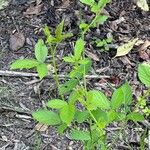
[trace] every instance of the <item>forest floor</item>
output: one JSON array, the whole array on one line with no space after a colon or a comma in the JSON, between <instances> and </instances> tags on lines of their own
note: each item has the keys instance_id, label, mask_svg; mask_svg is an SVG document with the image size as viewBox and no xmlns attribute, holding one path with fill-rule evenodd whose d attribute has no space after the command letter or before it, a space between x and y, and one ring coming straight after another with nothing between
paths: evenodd
<instances>
[{"instance_id":1,"label":"forest floor","mask_svg":"<svg viewBox=\"0 0 150 150\"><path fill-rule=\"evenodd\" d=\"M87 20L92 17L87 8L77 0L12 0L6 8L0 10L0 71L10 71L10 64L19 58L29 58L34 57L34 45L40 37L44 39L43 28L46 23L53 30L62 19L65 19L65 31L72 32L74 36L61 44L57 52L58 73L63 75L71 69L68 66L62 63L62 58L72 53L74 41L77 39L79 31L78 27L80 20L80 13L82 13L85 20ZM143 44L146 41L150 41L150 12L145 12L138 8L132 0L113 0L105 9L104 13L108 15L108 20L102 25L90 31L86 36L86 41L90 41L94 37L101 39L106 38L109 33L113 36L113 41L110 45L110 50L106 52L102 52L89 43L86 46L86 53L93 61L92 70L90 74L103 76L99 79L92 78L88 80L89 88L98 89L103 91L110 96L110 87L107 83L117 87L127 80L130 83L135 97L138 97L145 88L140 82L137 76L137 65L142 62L149 60L150 56L150 49L148 48L144 49L144 54L140 52L141 45L136 45L128 55L113 59L116 53L116 47L134 38L138 37ZM41 81L36 77L24 77L0 75L0 150L78 150L83 149L81 143L71 141L67 133L63 136L59 136L54 127L50 127L43 131L37 131L34 127L38 124L31 118L31 112L40 108L50 99L56 97L56 86L53 79L45 79ZM135 124L129 122L123 133L120 134L112 149L117 150L126 150L131 149L136 150L140 149L140 139L144 132L146 127L146 124ZM111 136L113 136L113 132L117 133L118 127L117 123L112 126L107 128ZM32 70L22 70L22 72L35 72ZM49 62L51 62L51 56L49 56ZM18 46L17 39L20 42Z\"/></svg>"}]
</instances>

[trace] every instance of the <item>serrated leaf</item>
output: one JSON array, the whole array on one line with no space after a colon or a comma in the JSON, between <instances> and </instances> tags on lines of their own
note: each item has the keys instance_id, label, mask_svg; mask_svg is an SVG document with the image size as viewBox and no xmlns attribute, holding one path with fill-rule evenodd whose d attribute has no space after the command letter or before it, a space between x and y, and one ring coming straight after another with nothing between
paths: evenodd
<instances>
[{"instance_id":1,"label":"serrated leaf","mask_svg":"<svg viewBox=\"0 0 150 150\"><path fill-rule=\"evenodd\" d=\"M53 100L49 100L47 104L48 107L55 109L60 109L67 105L67 102L64 101L59 99L51 99Z\"/></svg>"},{"instance_id":2,"label":"serrated leaf","mask_svg":"<svg viewBox=\"0 0 150 150\"><path fill-rule=\"evenodd\" d=\"M63 30L64 24L64 20L62 20L58 25L56 28L55 33L56 39L59 39L57 40L61 39L61 37Z\"/></svg>"},{"instance_id":3,"label":"serrated leaf","mask_svg":"<svg viewBox=\"0 0 150 150\"><path fill-rule=\"evenodd\" d=\"M121 87L120 87L114 91L113 96L112 94L111 105L112 109L117 109L122 105L120 104L124 104L127 105L131 103L132 97L132 93L131 88L128 83L123 84Z\"/></svg>"},{"instance_id":4,"label":"serrated leaf","mask_svg":"<svg viewBox=\"0 0 150 150\"><path fill-rule=\"evenodd\" d=\"M81 3L91 6L95 3L95 0L80 0Z\"/></svg>"},{"instance_id":5,"label":"serrated leaf","mask_svg":"<svg viewBox=\"0 0 150 150\"><path fill-rule=\"evenodd\" d=\"M137 0L137 6L141 8L141 9L145 11L149 11L149 7L147 1L148 0Z\"/></svg>"},{"instance_id":6,"label":"serrated leaf","mask_svg":"<svg viewBox=\"0 0 150 150\"><path fill-rule=\"evenodd\" d=\"M9 1L8 0L0 0L0 10L4 9L7 5L8 7Z\"/></svg>"},{"instance_id":7,"label":"serrated leaf","mask_svg":"<svg viewBox=\"0 0 150 150\"><path fill-rule=\"evenodd\" d=\"M106 96L101 92L100 91L92 90L88 92L87 95L87 107L91 107L89 108L93 109L91 108L96 109L98 106L98 108L105 109L110 109L110 103Z\"/></svg>"},{"instance_id":8,"label":"serrated leaf","mask_svg":"<svg viewBox=\"0 0 150 150\"><path fill-rule=\"evenodd\" d=\"M139 65L138 70L138 76L142 83L149 87L150 87L150 64L146 63L143 63Z\"/></svg>"},{"instance_id":9,"label":"serrated leaf","mask_svg":"<svg viewBox=\"0 0 150 150\"><path fill-rule=\"evenodd\" d=\"M21 59L17 60L13 63L11 65L11 69L30 69L35 67L39 65L39 62L33 59Z\"/></svg>"},{"instance_id":10,"label":"serrated leaf","mask_svg":"<svg viewBox=\"0 0 150 150\"><path fill-rule=\"evenodd\" d=\"M51 33L49 28L46 24L43 30L46 37L52 36L51 35Z\"/></svg>"},{"instance_id":11,"label":"serrated leaf","mask_svg":"<svg viewBox=\"0 0 150 150\"><path fill-rule=\"evenodd\" d=\"M67 124L67 125L71 125L69 124L73 121L75 113L75 107L72 105L65 105L60 111L60 117L62 121L63 122Z\"/></svg>"},{"instance_id":12,"label":"serrated leaf","mask_svg":"<svg viewBox=\"0 0 150 150\"><path fill-rule=\"evenodd\" d=\"M74 56L76 60L79 60L84 49L85 43L85 41L80 38L80 39L77 40L75 45L74 52Z\"/></svg>"},{"instance_id":13,"label":"serrated leaf","mask_svg":"<svg viewBox=\"0 0 150 150\"><path fill-rule=\"evenodd\" d=\"M69 75L71 78L79 78L79 79L83 77L84 73L86 75L89 71L91 68L91 63L92 65L91 60L87 59L86 60L86 64L82 64L77 67L70 72Z\"/></svg>"},{"instance_id":14,"label":"serrated leaf","mask_svg":"<svg viewBox=\"0 0 150 150\"><path fill-rule=\"evenodd\" d=\"M62 95L71 91L71 89L72 91L74 87L75 88L78 83L78 80L76 79L70 79L70 80L61 85L60 84L59 90L59 94Z\"/></svg>"},{"instance_id":15,"label":"serrated leaf","mask_svg":"<svg viewBox=\"0 0 150 150\"><path fill-rule=\"evenodd\" d=\"M127 115L127 119L129 120L136 121L143 121L145 119L142 114L135 112L131 112L131 113Z\"/></svg>"},{"instance_id":16,"label":"serrated leaf","mask_svg":"<svg viewBox=\"0 0 150 150\"><path fill-rule=\"evenodd\" d=\"M42 63L43 64L39 64L36 69L37 69L38 74L40 78L41 79L45 78L44 77L48 75L48 69L46 64Z\"/></svg>"},{"instance_id":17,"label":"serrated leaf","mask_svg":"<svg viewBox=\"0 0 150 150\"><path fill-rule=\"evenodd\" d=\"M124 102L122 102L126 105L130 105L132 101L132 91L131 87L128 83L127 81L122 87L122 88L124 95Z\"/></svg>"},{"instance_id":18,"label":"serrated leaf","mask_svg":"<svg viewBox=\"0 0 150 150\"><path fill-rule=\"evenodd\" d=\"M75 115L75 119L78 123L82 123L86 120L87 120L89 116L89 112L85 110L84 111L76 110Z\"/></svg>"},{"instance_id":19,"label":"serrated leaf","mask_svg":"<svg viewBox=\"0 0 150 150\"><path fill-rule=\"evenodd\" d=\"M138 38L128 41L128 43L124 44L123 45L118 47L117 49L117 53L115 57L123 56L129 53L132 49L135 44L138 40Z\"/></svg>"},{"instance_id":20,"label":"serrated leaf","mask_svg":"<svg viewBox=\"0 0 150 150\"><path fill-rule=\"evenodd\" d=\"M72 130L70 134L71 139L76 140L83 141L87 141L91 139L90 134L90 132L86 131Z\"/></svg>"},{"instance_id":21,"label":"serrated leaf","mask_svg":"<svg viewBox=\"0 0 150 150\"><path fill-rule=\"evenodd\" d=\"M68 57L63 57L63 60L68 63L74 63L75 61L74 57L72 56Z\"/></svg>"},{"instance_id":22,"label":"serrated leaf","mask_svg":"<svg viewBox=\"0 0 150 150\"><path fill-rule=\"evenodd\" d=\"M57 125L61 123L61 122L60 118L58 114L51 111L45 110L47 109L43 109L32 113L33 118L39 122L43 124L50 125Z\"/></svg>"},{"instance_id":23,"label":"serrated leaf","mask_svg":"<svg viewBox=\"0 0 150 150\"><path fill-rule=\"evenodd\" d=\"M44 41L41 39L39 39L35 46L35 56L38 61L42 63L45 61L48 54L48 50L45 44L44 45Z\"/></svg>"}]
</instances>

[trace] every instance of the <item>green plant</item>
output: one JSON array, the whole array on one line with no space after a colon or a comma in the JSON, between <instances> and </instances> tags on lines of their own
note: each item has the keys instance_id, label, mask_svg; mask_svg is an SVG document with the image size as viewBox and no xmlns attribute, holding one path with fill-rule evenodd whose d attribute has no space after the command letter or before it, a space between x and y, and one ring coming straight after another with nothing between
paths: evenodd
<instances>
[{"instance_id":1,"label":"green plant","mask_svg":"<svg viewBox=\"0 0 150 150\"><path fill-rule=\"evenodd\" d=\"M64 83L60 84L57 72L56 57L55 59L56 51L57 47L61 41L73 35L71 33L63 34L64 19L58 26L57 25L54 36L51 32L49 28L45 25L44 31L46 38L46 43L48 46L48 48L46 46L42 40L39 40L35 47L35 55L37 60L18 60L11 65L11 69L21 69L25 68L28 69L35 67L37 70L41 79L47 75L46 69L43 72L43 68L46 68L45 62L48 53L47 49L50 49L50 54L52 55L52 59L54 70L54 78L56 82L57 87L59 96L55 99L48 100L45 108L39 110L32 113L33 118L39 122L43 124L56 126L57 129L60 134L64 133L67 128L71 128L69 134L71 139L81 141L84 145L85 149L90 150L97 149L101 149L103 150L111 148L111 147L107 145L107 136L106 127L115 122L119 122L124 127L126 123L130 120L135 122L144 120L143 115L139 112L132 111L131 106L133 98L132 97L132 90L130 85L126 82L122 85L113 91L112 97L107 97L103 92L96 90L88 90L87 86L86 75L90 71L92 63L90 59L85 57L85 48L86 42L84 39L85 34L89 31L91 27L96 27L94 26L100 23L103 23L105 19L101 16L102 10L109 1L110 0L101 0L97 3L93 0L80 0L81 2L91 7L91 11L95 13L95 17L93 19L90 24L80 23L81 34L81 38L80 36L75 43L74 50L74 54L64 57L63 59L65 63L69 63L72 67L72 70L68 74L69 79ZM88 126L86 129L78 129L82 123L86 122ZM39 67L39 70L36 68L43 63L45 67ZM79 102L82 107L80 109L76 106ZM142 79L140 74L141 81L146 78Z\"/></svg>"},{"instance_id":2,"label":"green plant","mask_svg":"<svg viewBox=\"0 0 150 150\"><path fill-rule=\"evenodd\" d=\"M96 47L100 48L101 53L102 52L105 51L109 51L109 44L112 43L112 39L113 41L112 37L108 37L110 38L102 39L103 40L97 39L95 40L96 46Z\"/></svg>"},{"instance_id":3,"label":"green plant","mask_svg":"<svg viewBox=\"0 0 150 150\"><path fill-rule=\"evenodd\" d=\"M148 88L147 89L143 94L144 95L139 96L137 99L138 101L135 108L136 108L137 113L138 112L142 111L148 118L150 115L150 108L148 108L147 104L147 100L150 96L150 64L147 63L143 63L139 65L138 70L138 74L139 78L143 84L146 84L144 85Z\"/></svg>"}]
</instances>

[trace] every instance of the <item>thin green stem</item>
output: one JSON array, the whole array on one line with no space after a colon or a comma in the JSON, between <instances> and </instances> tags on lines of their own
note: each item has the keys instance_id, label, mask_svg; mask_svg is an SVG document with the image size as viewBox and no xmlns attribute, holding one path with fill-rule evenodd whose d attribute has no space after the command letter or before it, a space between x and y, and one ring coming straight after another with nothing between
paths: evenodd
<instances>
[{"instance_id":1,"label":"thin green stem","mask_svg":"<svg viewBox=\"0 0 150 150\"><path fill-rule=\"evenodd\" d=\"M54 47L50 46L50 49L52 57L52 61L54 69L54 76L53 77L56 82L57 89L59 89L60 83L59 84L59 79L57 71L56 56L55 58L56 54L56 50L58 46L58 45L57 43ZM64 96L62 95L61 96L61 97L64 101Z\"/></svg>"}]
</instances>

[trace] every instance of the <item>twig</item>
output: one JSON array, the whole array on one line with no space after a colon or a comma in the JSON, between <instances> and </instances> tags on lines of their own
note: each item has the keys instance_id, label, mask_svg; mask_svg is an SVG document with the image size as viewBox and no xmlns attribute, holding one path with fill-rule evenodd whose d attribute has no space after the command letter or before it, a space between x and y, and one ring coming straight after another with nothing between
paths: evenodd
<instances>
[{"instance_id":1,"label":"twig","mask_svg":"<svg viewBox=\"0 0 150 150\"><path fill-rule=\"evenodd\" d=\"M38 74L36 73L31 73L23 72L9 71L5 70L7 71L0 70L0 76L4 76L15 77L38 77ZM89 79L95 79L106 78L110 78L110 76L107 76L103 75L105 76L101 75L86 75L86 78ZM65 75L61 75L61 74L57 76L60 78L69 78L69 77ZM52 78L52 75L49 75L45 78Z\"/></svg>"},{"instance_id":2,"label":"twig","mask_svg":"<svg viewBox=\"0 0 150 150\"><path fill-rule=\"evenodd\" d=\"M0 112L6 111L10 111L19 113L29 115L31 115L31 112L25 111L21 109L17 108L14 108L2 106L1 108L0 106Z\"/></svg>"}]
</instances>

